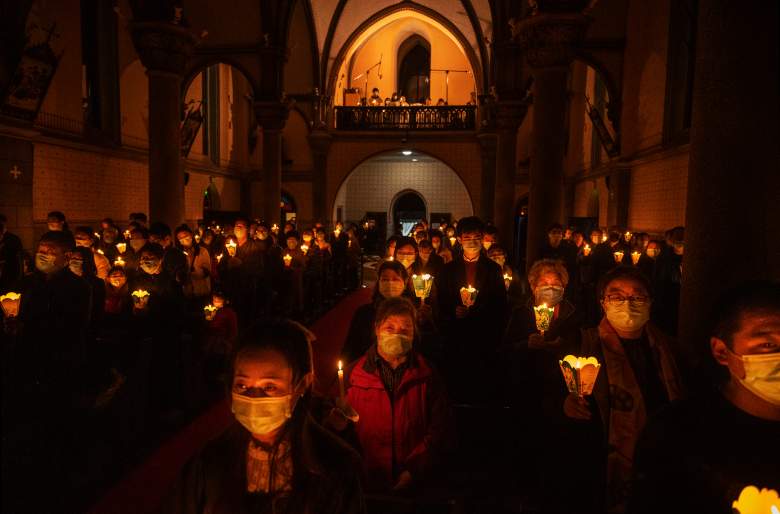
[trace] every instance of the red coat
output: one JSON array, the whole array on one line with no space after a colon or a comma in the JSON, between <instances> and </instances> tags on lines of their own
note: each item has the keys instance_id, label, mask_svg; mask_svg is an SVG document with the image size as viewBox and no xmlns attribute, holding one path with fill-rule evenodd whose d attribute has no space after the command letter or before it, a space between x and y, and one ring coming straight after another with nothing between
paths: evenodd
<instances>
[{"instance_id":1,"label":"red coat","mask_svg":"<svg viewBox=\"0 0 780 514\"><path fill-rule=\"evenodd\" d=\"M436 459L451 442L452 417L442 379L420 354L414 353L413 360L405 371L398 385L392 402L385 388L375 361L377 346L373 347L353 365L346 380L348 401L360 416L356 429L362 449L363 463L367 481L367 490L387 490L394 486L400 473L406 469L416 481L422 478L429 472Z\"/></svg>"}]
</instances>

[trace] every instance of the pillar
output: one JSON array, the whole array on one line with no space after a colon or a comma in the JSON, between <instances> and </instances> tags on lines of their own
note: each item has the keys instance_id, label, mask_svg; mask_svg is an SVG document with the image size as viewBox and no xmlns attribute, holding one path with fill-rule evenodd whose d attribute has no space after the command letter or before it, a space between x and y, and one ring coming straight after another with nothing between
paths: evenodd
<instances>
[{"instance_id":1,"label":"pillar","mask_svg":"<svg viewBox=\"0 0 780 514\"><path fill-rule=\"evenodd\" d=\"M514 248L515 208L515 179L517 172L516 150L517 146L517 131L527 111L527 104L523 101L500 101L497 107L497 127L498 139L496 159L495 201L493 218L499 233L501 243L511 258Z\"/></svg>"},{"instance_id":2,"label":"pillar","mask_svg":"<svg viewBox=\"0 0 780 514\"><path fill-rule=\"evenodd\" d=\"M699 7L693 92L693 106L687 191L685 247L679 321L679 341L691 367L699 369L710 363L708 340L709 314L713 301L729 288L750 279L780 279L780 251L778 244L780 229L780 190L778 183L778 76L777 62L778 56L778 6L776 2L720 0L700 0Z\"/></svg>"},{"instance_id":3,"label":"pillar","mask_svg":"<svg viewBox=\"0 0 780 514\"><path fill-rule=\"evenodd\" d=\"M330 148L332 141L332 137L327 130L322 129L318 129L311 132L308 138L313 158L312 197L312 204L313 220L325 222L329 218L327 202L327 161Z\"/></svg>"},{"instance_id":4,"label":"pillar","mask_svg":"<svg viewBox=\"0 0 780 514\"><path fill-rule=\"evenodd\" d=\"M534 78L533 93L534 112L531 139L531 153L526 260L528 267L538 259L540 248L545 239L547 227L553 222L563 222L564 180L563 161L566 141L567 75L577 44L583 39L590 19L583 14L549 13L540 12L521 21L515 30L515 34L524 50Z\"/></svg>"},{"instance_id":5,"label":"pillar","mask_svg":"<svg viewBox=\"0 0 780 514\"><path fill-rule=\"evenodd\" d=\"M254 104L256 117L263 131L263 160L262 183L262 206L253 206L253 212L262 212L263 220L270 225L275 224L282 225L280 204L281 200L282 146L282 132L288 116L288 106L284 103L277 101L259 101Z\"/></svg>"},{"instance_id":6,"label":"pillar","mask_svg":"<svg viewBox=\"0 0 780 514\"><path fill-rule=\"evenodd\" d=\"M492 221L494 216L496 173L496 162L497 140L495 132L485 130L478 133L477 138L480 145L481 165L482 176L481 177L481 191L479 217L484 221Z\"/></svg>"},{"instance_id":7,"label":"pillar","mask_svg":"<svg viewBox=\"0 0 780 514\"><path fill-rule=\"evenodd\" d=\"M173 228L184 221L184 179L180 149L181 86L187 60L192 53L196 40L190 32L179 26L164 22L131 22L131 31L134 44L142 63L146 67L149 84L149 217L152 222L161 221Z\"/></svg>"}]
</instances>

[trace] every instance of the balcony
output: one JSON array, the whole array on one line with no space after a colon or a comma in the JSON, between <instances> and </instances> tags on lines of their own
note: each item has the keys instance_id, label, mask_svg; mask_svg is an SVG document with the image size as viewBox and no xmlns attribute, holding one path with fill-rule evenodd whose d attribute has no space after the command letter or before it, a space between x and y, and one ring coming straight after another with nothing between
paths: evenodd
<instances>
[{"instance_id":1,"label":"balcony","mask_svg":"<svg viewBox=\"0 0 780 514\"><path fill-rule=\"evenodd\" d=\"M351 131L379 130L383 131L402 130L476 130L476 105L463 105L460 106L376 106L335 107L336 130Z\"/></svg>"}]
</instances>

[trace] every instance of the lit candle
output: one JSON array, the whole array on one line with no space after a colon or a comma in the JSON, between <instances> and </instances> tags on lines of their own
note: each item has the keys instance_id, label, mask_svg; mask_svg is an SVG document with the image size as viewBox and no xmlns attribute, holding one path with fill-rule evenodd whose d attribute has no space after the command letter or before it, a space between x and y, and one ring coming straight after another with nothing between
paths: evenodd
<instances>
[{"instance_id":1,"label":"lit candle","mask_svg":"<svg viewBox=\"0 0 780 514\"><path fill-rule=\"evenodd\" d=\"M615 261L617 264L621 264L623 259L624 253L623 251L615 251L613 254Z\"/></svg>"},{"instance_id":2,"label":"lit candle","mask_svg":"<svg viewBox=\"0 0 780 514\"><path fill-rule=\"evenodd\" d=\"M540 332L543 337L545 331L549 330L552 320L554 313L554 307L548 307L546 303L541 304L543 305L533 307L535 316L536 326Z\"/></svg>"},{"instance_id":3,"label":"lit candle","mask_svg":"<svg viewBox=\"0 0 780 514\"><path fill-rule=\"evenodd\" d=\"M392 256L388 256L390 257L386 260L391 261L395 260L394 259L394 257Z\"/></svg>"},{"instance_id":4,"label":"lit candle","mask_svg":"<svg viewBox=\"0 0 780 514\"><path fill-rule=\"evenodd\" d=\"M101 255L105 255L103 250L102 249L98 249L97 252L98 253Z\"/></svg>"},{"instance_id":5,"label":"lit candle","mask_svg":"<svg viewBox=\"0 0 780 514\"><path fill-rule=\"evenodd\" d=\"M352 241L350 238L348 241L348 246L350 249L352 245Z\"/></svg>"},{"instance_id":6,"label":"lit candle","mask_svg":"<svg viewBox=\"0 0 780 514\"><path fill-rule=\"evenodd\" d=\"M334 230L334 234L337 239L340 236L341 230L337 228Z\"/></svg>"},{"instance_id":7,"label":"lit candle","mask_svg":"<svg viewBox=\"0 0 780 514\"><path fill-rule=\"evenodd\" d=\"M641 254L640 252L636 251L635 251L631 253L631 257L633 265L637 265L639 261Z\"/></svg>"},{"instance_id":8,"label":"lit candle","mask_svg":"<svg viewBox=\"0 0 780 514\"><path fill-rule=\"evenodd\" d=\"M100 233L96 232L94 232L94 236L98 239L102 238L101 237Z\"/></svg>"},{"instance_id":9,"label":"lit candle","mask_svg":"<svg viewBox=\"0 0 780 514\"><path fill-rule=\"evenodd\" d=\"M115 259L114 264L114 266L119 267L123 267L125 266L125 262L120 255Z\"/></svg>"},{"instance_id":10,"label":"lit candle","mask_svg":"<svg viewBox=\"0 0 780 514\"><path fill-rule=\"evenodd\" d=\"M233 241L228 241L225 246L226 246L228 253L231 257L235 256L237 248L237 243Z\"/></svg>"},{"instance_id":11,"label":"lit candle","mask_svg":"<svg viewBox=\"0 0 780 514\"><path fill-rule=\"evenodd\" d=\"M195 242L198 243L200 240L200 236L199 234L195 234L194 237Z\"/></svg>"},{"instance_id":12,"label":"lit candle","mask_svg":"<svg viewBox=\"0 0 780 514\"><path fill-rule=\"evenodd\" d=\"M449 240L451 244L451 246L455 246L455 245L457 241L456 237L450 237Z\"/></svg>"},{"instance_id":13,"label":"lit candle","mask_svg":"<svg viewBox=\"0 0 780 514\"><path fill-rule=\"evenodd\" d=\"M508 290L510 286L513 279L512 275L508 273L504 273L503 277L505 285L505 288Z\"/></svg>"},{"instance_id":14,"label":"lit candle","mask_svg":"<svg viewBox=\"0 0 780 514\"><path fill-rule=\"evenodd\" d=\"M129 230L126 230L123 232L125 239L130 239L131 234Z\"/></svg>"},{"instance_id":15,"label":"lit candle","mask_svg":"<svg viewBox=\"0 0 780 514\"><path fill-rule=\"evenodd\" d=\"M460 294L463 305L467 307L471 307L475 302L477 295L478 291L470 285L466 287L462 287L460 290Z\"/></svg>"},{"instance_id":16,"label":"lit candle","mask_svg":"<svg viewBox=\"0 0 780 514\"><path fill-rule=\"evenodd\" d=\"M183 253L185 256L189 256L189 253L187 251L183 251Z\"/></svg>"},{"instance_id":17,"label":"lit candle","mask_svg":"<svg viewBox=\"0 0 780 514\"><path fill-rule=\"evenodd\" d=\"M369 227L369 223L368 222L364 222L363 226L366 231Z\"/></svg>"},{"instance_id":18,"label":"lit candle","mask_svg":"<svg viewBox=\"0 0 780 514\"><path fill-rule=\"evenodd\" d=\"M293 257L288 254L286 254L283 258L286 268L291 266L292 258Z\"/></svg>"},{"instance_id":19,"label":"lit candle","mask_svg":"<svg viewBox=\"0 0 780 514\"><path fill-rule=\"evenodd\" d=\"M273 224L271 228L271 229L274 234L278 234L279 230L279 226L277 224Z\"/></svg>"},{"instance_id":20,"label":"lit candle","mask_svg":"<svg viewBox=\"0 0 780 514\"><path fill-rule=\"evenodd\" d=\"M2 310L7 318L13 318L18 315L21 298L22 294L14 292L9 292L4 295L0 296L0 306Z\"/></svg>"},{"instance_id":21,"label":"lit candle","mask_svg":"<svg viewBox=\"0 0 780 514\"><path fill-rule=\"evenodd\" d=\"M139 289L134 291L133 291L132 295L135 307L139 309L144 309L148 304L150 293L145 290Z\"/></svg>"},{"instance_id":22,"label":"lit candle","mask_svg":"<svg viewBox=\"0 0 780 514\"><path fill-rule=\"evenodd\" d=\"M308 249L309 251L309 246L305 244L304 244L300 247L304 255L307 255Z\"/></svg>"},{"instance_id":23,"label":"lit candle","mask_svg":"<svg viewBox=\"0 0 780 514\"><path fill-rule=\"evenodd\" d=\"M412 279L413 285L416 296L421 299L421 303L430 296L433 281L433 277L428 274L419 275L413 274Z\"/></svg>"},{"instance_id":24,"label":"lit candle","mask_svg":"<svg viewBox=\"0 0 780 514\"><path fill-rule=\"evenodd\" d=\"M753 485L748 485L741 490L737 500L733 501L732 506L733 512L739 514L780 514L780 497L777 490L766 488L759 488Z\"/></svg>"},{"instance_id":25,"label":"lit candle","mask_svg":"<svg viewBox=\"0 0 780 514\"><path fill-rule=\"evenodd\" d=\"M608 236L605 232L602 236L602 243L607 241L608 237Z\"/></svg>"},{"instance_id":26,"label":"lit candle","mask_svg":"<svg viewBox=\"0 0 780 514\"><path fill-rule=\"evenodd\" d=\"M591 252L591 248L588 244L584 244L586 245L583 248L583 255L587 257L588 256L589 256Z\"/></svg>"},{"instance_id":27,"label":"lit candle","mask_svg":"<svg viewBox=\"0 0 780 514\"><path fill-rule=\"evenodd\" d=\"M218 263L222 260L223 256L223 253L221 253L216 256L216 258Z\"/></svg>"},{"instance_id":28,"label":"lit candle","mask_svg":"<svg viewBox=\"0 0 780 514\"><path fill-rule=\"evenodd\" d=\"M208 322L214 319L216 315L216 313L218 309L216 306L209 304L204 307L204 312L205 318Z\"/></svg>"},{"instance_id":29,"label":"lit candle","mask_svg":"<svg viewBox=\"0 0 780 514\"><path fill-rule=\"evenodd\" d=\"M340 359L338 362L338 369L339 389L340 399L343 401L345 397L344 377L343 364Z\"/></svg>"},{"instance_id":30,"label":"lit candle","mask_svg":"<svg viewBox=\"0 0 780 514\"><path fill-rule=\"evenodd\" d=\"M567 388L571 394L575 394L581 397L591 394L601 365L595 357L579 357L572 355L566 355L559 363Z\"/></svg>"},{"instance_id":31,"label":"lit candle","mask_svg":"<svg viewBox=\"0 0 780 514\"><path fill-rule=\"evenodd\" d=\"M124 254L126 251L126 243L122 242L118 243L117 242L116 247L117 249L120 254Z\"/></svg>"}]
</instances>

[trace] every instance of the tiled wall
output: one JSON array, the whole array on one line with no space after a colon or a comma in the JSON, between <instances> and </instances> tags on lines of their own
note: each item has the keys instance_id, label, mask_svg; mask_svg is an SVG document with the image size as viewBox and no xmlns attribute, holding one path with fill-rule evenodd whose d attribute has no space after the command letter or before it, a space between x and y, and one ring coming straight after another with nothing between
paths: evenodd
<instances>
[{"instance_id":1,"label":"tiled wall","mask_svg":"<svg viewBox=\"0 0 780 514\"><path fill-rule=\"evenodd\" d=\"M130 212L139 211L148 212L147 163L138 161L46 144L35 144L34 157L33 219L37 222L44 222L48 211L62 210L71 221L97 221L107 216L119 220L125 220Z\"/></svg>"},{"instance_id":2,"label":"tiled wall","mask_svg":"<svg viewBox=\"0 0 780 514\"><path fill-rule=\"evenodd\" d=\"M193 222L203 217L203 201L204 193L208 187L211 180L219 193L219 201L218 210L227 211L236 211L240 210L240 191L241 185L239 180L232 179L220 176L210 176L205 174L190 172L189 182L185 188L185 219L189 222Z\"/></svg>"},{"instance_id":3,"label":"tiled wall","mask_svg":"<svg viewBox=\"0 0 780 514\"><path fill-rule=\"evenodd\" d=\"M640 230L658 233L678 225L684 225L686 202L688 166L688 152L676 156L657 160L644 164L636 166L632 171L629 201L629 227L633 230Z\"/></svg>"},{"instance_id":4,"label":"tiled wall","mask_svg":"<svg viewBox=\"0 0 780 514\"><path fill-rule=\"evenodd\" d=\"M336 207L343 206L346 220L359 221L367 211L388 211L388 221L391 222L392 201L399 192L411 189L421 194L427 203L428 212L449 212L456 218L471 215L474 211L468 194L465 187L456 174L447 166L440 162L386 162L369 160L357 167L345 183L342 195L337 200ZM337 202L343 198L343 204Z\"/></svg>"}]
</instances>

